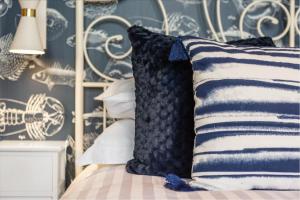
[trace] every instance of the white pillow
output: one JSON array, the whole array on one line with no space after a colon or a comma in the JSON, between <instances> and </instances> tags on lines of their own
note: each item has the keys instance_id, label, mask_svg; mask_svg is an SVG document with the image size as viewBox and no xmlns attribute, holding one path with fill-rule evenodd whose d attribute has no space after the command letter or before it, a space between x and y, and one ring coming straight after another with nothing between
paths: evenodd
<instances>
[{"instance_id":1,"label":"white pillow","mask_svg":"<svg viewBox=\"0 0 300 200\"><path fill-rule=\"evenodd\" d=\"M134 120L128 119L126 120L121 120L114 123L110 126L104 130L104 132L99 135L94 142L94 144L81 156L77 162L77 164L81 165L96 164L125 164L129 160L133 158L134 141L135 131L135 124Z\"/></svg>"},{"instance_id":2,"label":"white pillow","mask_svg":"<svg viewBox=\"0 0 300 200\"><path fill-rule=\"evenodd\" d=\"M96 97L95 96L95 100L101 100L103 101L106 108L109 116L113 118L120 118L118 119L130 118L134 119L135 117L135 92L134 79L127 79L123 80L117 80L111 84L111 86L100 95Z\"/></svg>"}]
</instances>

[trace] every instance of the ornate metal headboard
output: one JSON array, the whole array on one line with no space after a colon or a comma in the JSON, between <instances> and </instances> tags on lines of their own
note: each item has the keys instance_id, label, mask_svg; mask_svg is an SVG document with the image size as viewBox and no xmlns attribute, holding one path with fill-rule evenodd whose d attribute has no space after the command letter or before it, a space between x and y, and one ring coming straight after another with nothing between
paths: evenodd
<instances>
[{"instance_id":1,"label":"ornate metal headboard","mask_svg":"<svg viewBox=\"0 0 300 200\"><path fill-rule=\"evenodd\" d=\"M130 27L131 23L126 19L120 16L110 15L100 17L91 22L88 26L86 30L84 30L84 1L76 1L76 75L75 98L75 136L76 160L82 155L83 151L84 115L84 90L87 88L96 88L105 90L114 79L114 78L102 73L96 65L90 59L87 49L87 43L89 34L95 25L105 21L112 21ZM273 37L276 42L288 36L290 47L294 47L296 42L296 37L300 32L298 24L298 20L300 16L300 8L296 9L296 0L254 0L247 5L241 13L238 26L240 38L249 37L244 26L244 20L248 13L253 11L258 5L272 5L282 9L285 16L285 27L279 34ZM209 1L205 0L198 0L202 2L202 8L200 7L203 11L207 25L212 35L212 39L226 42L229 35L224 31L222 17L221 0L216 0L215 8L216 15L214 24L211 16L212 16L208 5ZM104 47L106 55L109 57L116 60L121 60L129 56L130 56L132 50L130 47L124 54L114 54L110 49L110 43L123 40L123 35L114 35L107 37ZM259 36L264 36L263 25L266 21L275 25L279 24L280 20L274 16L263 16L258 19L256 29ZM95 74L102 78L103 81L99 82L84 82L84 60ZM163 17L164 22L162 28L167 35L170 32L168 18L163 0L152 0L156 1ZM105 107L103 110L102 114L103 122L103 127L106 128L107 119ZM117 0L85 0L91 2L107 3L112 1L117 2ZM76 166L76 175L83 169L80 166Z\"/></svg>"}]
</instances>

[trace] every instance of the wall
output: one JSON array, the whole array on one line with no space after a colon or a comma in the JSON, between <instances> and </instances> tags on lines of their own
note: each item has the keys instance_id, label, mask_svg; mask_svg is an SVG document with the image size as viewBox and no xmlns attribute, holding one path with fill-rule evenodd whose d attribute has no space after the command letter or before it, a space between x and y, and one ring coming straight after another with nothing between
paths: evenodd
<instances>
[{"instance_id":1,"label":"wall","mask_svg":"<svg viewBox=\"0 0 300 200\"><path fill-rule=\"evenodd\" d=\"M20 16L20 10L17 0L0 0L0 140L67 140L72 144L68 149L68 180L72 177L74 156L74 123L72 125L74 109L74 93L75 75L74 66L75 44L75 0L48 0L47 41L47 54L33 60L24 56L9 54L8 50ZM130 57L120 61L109 59L104 52L103 45L108 36L118 33L125 35L125 40L122 44L116 43L109 45L114 52L125 52L129 47L125 26L115 23L106 23L95 26L90 34L88 42L88 51L92 61L102 73L116 78L131 77L131 68ZM158 32L162 32L162 16L155 1L147 0L119 0L119 4L97 5L88 3L85 7L85 24L87 25L97 17L110 14L123 16L133 24L141 25ZM204 17L201 0L164 0L168 15L171 35L183 35L187 34L212 38L212 34L208 29ZM223 0L221 4L224 29L230 40L239 38L238 24L239 14L250 1L238 0L233 1ZM267 4L263 4L257 7L258 11L251 11L245 21L245 28L250 36L257 36L256 25L257 21L261 16L270 15L284 19L284 14L278 6ZM85 120L85 146L88 147L96 136L101 133L102 127L101 118L93 117ZM87 90L86 95L86 111L96 115L101 113L102 105L92 99L101 92L96 90ZM264 31L272 36L282 31L285 24L285 20L280 20L279 25L265 24ZM16 124L14 120L4 117L5 113L14 113L16 108L22 112L27 112L25 121ZM102 81L91 69L87 67L84 75L86 80L95 81ZM211 13L215 13L215 5L209 0ZM287 39L278 42L278 46L287 46ZM34 121L32 126L27 125L29 121Z\"/></svg>"}]
</instances>

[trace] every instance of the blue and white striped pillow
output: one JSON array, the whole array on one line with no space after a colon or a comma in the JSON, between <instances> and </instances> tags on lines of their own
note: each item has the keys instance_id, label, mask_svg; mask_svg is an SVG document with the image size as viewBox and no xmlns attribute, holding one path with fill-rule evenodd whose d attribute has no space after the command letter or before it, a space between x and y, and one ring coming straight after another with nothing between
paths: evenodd
<instances>
[{"instance_id":1,"label":"blue and white striped pillow","mask_svg":"<svg viewBox=\"0 0 300 200\"><path fill-rule=\"evenodd\" d=\"M182 41L192 62L194 75L195 109L195 129L196 133L192 174L193 180L190 185L209 190L263 189L286 190L300 190L300 183L299 165L300 161L300 125L299 121L300 97L300 50L295 48L272 48L246 47L237 47L203 39L191 37L181 37Z\"/></svg>"}]
</instances>

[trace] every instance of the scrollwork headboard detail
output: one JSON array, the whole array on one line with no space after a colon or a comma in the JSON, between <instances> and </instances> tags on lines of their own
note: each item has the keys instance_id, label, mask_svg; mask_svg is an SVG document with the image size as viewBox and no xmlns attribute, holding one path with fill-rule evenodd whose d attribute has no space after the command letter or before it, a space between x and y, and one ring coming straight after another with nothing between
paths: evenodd
<instances>
[{"instance_id":1,"label":"scrollwork headboard detail","mask_svg":"<svg viewBox=\"0 0 300 200\"><path fill-rule=\"evenodd\" d=\"M88 53L87 48L88 38L91 31L95 25L105 22L111 22L120 24L126 27L131 27L131 21L123 17L115 15L110 15L102 16L94 20L88 25L86 30L84 30L84 1L76 1L76 75L75 98L75 136L76 160L81 156L83 152L84 112L84 90L88 88L95 88L105 90L115 78L104 73L99 70L101 67L93 63ZM257 35L262 36L266 35L263 28L265 24L270 24L273 26L279 25L285 19L284 27L277 35L273 36L274 41L279 41L287 37L288 37L288 42L290 47L295 47L296 43L296 37L299 37L300 33L299 23L300 13L300 8L296 6L296 0L253 0L241 10L238 27L239 37L244 38L249 37L250 34L246 31L245 22L246 16L250 13L254 12L256 8L261 8L261 4L265 8L272 6L283 11L284 17L279 18L274 15L263 15L257 20L256 29ZM203 27L208 27L212 39L226 42L230 36L229 32L224 31L224 18L222 18L222 0L212 1L216 3L213 4L215 13L212 13L208 6L211 5L211 1L205 0L199 0L202 4L196 4L204 17L206 23ZM116 54L111 51L110 44L125 40L121 34L116 35L108 36L105 41L104 50L106 56L114 60L122 60L130 56L132 49L130 48L122 54ZM163 19L163 24L161 28L166 35L170 34L169 20L163 0L152 0L157 3ZM87 65L97 76L101 77L103 81L99 82L88 82L84 81L84 64L86 60ZM86 2L101 3L105 4L110 3L118 3L118 0L86 0ZM103 108L102 116L104 129L106 127L107 119L105 108ZM83 169L79 166L76 166L76 175ZM120 1L131 1L129 0L119 0Z\"/></svg>"}]
</instances>

